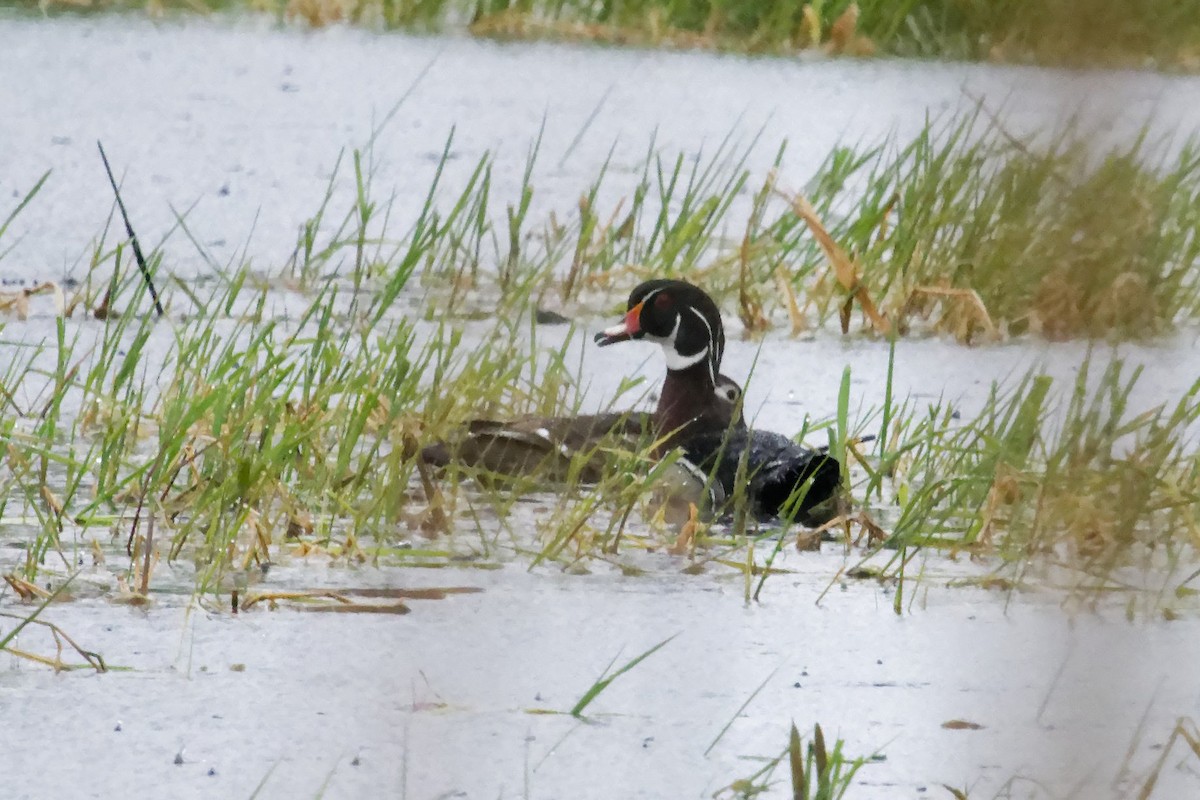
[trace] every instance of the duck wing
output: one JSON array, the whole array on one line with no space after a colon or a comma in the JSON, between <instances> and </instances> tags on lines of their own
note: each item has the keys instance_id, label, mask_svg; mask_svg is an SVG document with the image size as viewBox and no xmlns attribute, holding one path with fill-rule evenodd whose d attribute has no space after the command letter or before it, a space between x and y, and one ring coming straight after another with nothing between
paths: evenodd
<instances>
[{"instance_id":1,"label":"duck wing","mask_svg":"<svg viewBox=\"0 0 1200 800\"><path fill-rule=\"evenodd\" d=\"M472 420L449 442L438 442L423 449L420 456L425 463L439 467L455 463L480 469L500 475L521 476L537 475L551 481L568 480L576 454L587 454L577 478L585 482L597 482L601 476L604 459L599 447L607 439L636 439L649 429L649 414L612 412L602 414L567 417L526 417L508 421Z\"/></svg>"}]
</instances>

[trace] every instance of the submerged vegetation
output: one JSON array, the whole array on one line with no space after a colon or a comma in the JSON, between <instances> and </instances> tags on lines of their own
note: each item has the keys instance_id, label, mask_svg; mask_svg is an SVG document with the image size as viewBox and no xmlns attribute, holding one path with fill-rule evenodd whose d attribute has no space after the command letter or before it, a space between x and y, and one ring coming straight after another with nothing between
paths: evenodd
<instances>
[{"instance_id":1,"label":"submerged vegetation","mask_svg":"<svg viewBox=\"0 0 1200 800\"><path fill-rule=\"evenodd\" d=\"M759 595L784 536L761 564L742 548L745 518L728 528L659 517L646 501L670 460L650 469L635 452L618 455L629 465L585 489L573 481L543 499L534 534L508 517L526 486L439 479L415 466L417 448L471 419L571 413L581 404L586 375L569 357L576 332L550 333L536 321L544 307L575 313L608 312L642 275L687 276L737 308L748 336L782 323L795 332L840 319L845 331L859 306L866 334L890 336L896 349L913 330L951 334L965 341L1032 331L1048 336L1143 336L1200 318L1197 148L1151 162L1146 144L1095 155L1078 139L1041 150L971 120L931 128L913 142L834 152L801 194L782 193L776 174L754 183L730 146L691 166L650 149L636 190L601 210L605 175L583 190L577 209L539 222L531 217L535 148L518 198L492 198L488 158L452 192L435 180L420 214L395 238L391 210L373 200L366 159L353 158L354 200L345 210L331 207L332 190L300 231L291 261L271 273L209 261L211 277L189 282L175 278L163 249L149 256L167 314L157 319L126 242L107 231L96 241L85 280L68 290L50 283L7 293L0 392L0 501L5 535L28 537L12 583L71 573L97 542L119 542L129 560L122 590L135 599L150 594L159 562L194 564L199 593L225 595L279 548L404 564L491 563L514 556L568 568L638 548L687 556L692 569L720 563L745 571L747 597ZM1200 536L1200 478L1195 437L1200 418L1200 385L1147 411L1128 406L1138 368L1087 361L1069 392L1036 371L998 386L980 411L893 397L889 371L886 393L851 419L848 372L837 412L792 435L827 430L839 454L858 469L852 491L863 511L844 520L844 535L890 554L897 577L920 547L995 556L1021 568L1067 565L1091 588L1111 588L1129 566L1151 570L1185 593ZM630 407L649 390L629 380L611 400L612 408ZM409 312L416 300L437 310L437 322ZM56 313L23 323L39 302ZM855 441L863 434L879 434L871 450ZM12 213L37 202L36 187ZM178 228L195 245L185 218Z\"/></svg>"},{"instance_id":2,"label":"submerged vegetation","mask_svg":"<svg viewBox=\"0 0 1200 800\"><path fill-rule=\"evenodd\" d=\"M475 35L502 38L548 38L623 44L781 53L812 50L861 56L882 53L908 56L1072 64L1157 65L1187 69L1200 68L1200 4L1195 0L1137 0L1120 4L1111 0L958 0L819 0L767 3L754 0L636 0L597 3L568 0L193 0L95 0L94 6L140 7L157 16L169 8L202 13L226 9L264 11L317 26L346 21L380 27L425 30L465 28ZM85 0L38 0L42 10L92 6Z\"/></svg>"}]
</instances>

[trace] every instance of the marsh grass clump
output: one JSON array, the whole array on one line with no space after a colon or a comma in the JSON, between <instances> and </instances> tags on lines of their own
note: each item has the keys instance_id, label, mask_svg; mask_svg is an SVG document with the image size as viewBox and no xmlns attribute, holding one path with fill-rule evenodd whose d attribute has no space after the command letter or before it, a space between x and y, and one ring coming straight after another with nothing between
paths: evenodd
<instances>
[{"instance_id":1,"label":"marsh grass clump","mask_svg":"<svg viewBox=\"0 0 1200 800\"><path fill-rule=\"evenodd\" d=\"M460 319L522 314L529 308L593 314L649 276L677 276L701 283L718 295L740 290L753 302L761 303L756 282L762 277L758 241L769 199L770 180L758 189L749 220L739 220L740 205L750 177L745 163L759 137L740 144L731 134L699 158L661 153L652 140L630 190L626 182L615 195L608 164L582 190L571 208L550 210L543 219L529 213L538 197L534 173L540 155L537 141L530 149L516 198L496 198L491 185L491 156L483 156L461 189L446 203L432 204L421 222L430 242L417 261L416 278L431 300L427 315ZM744 244L738 247L726 232L745 227ZM768 269L781 265L781 251L775 248ZM440 169L429 196L439 187Z\"/></svg>"},{"instance_id":2,"label":"marsh grass clump","mask_svg":"<svg viewBox=\"0 0 1200 800\"><path fill-rule=\"evenodd\" d=\"M786 762L791 789L790 796L799 800L838 800L846 796L853 785L853 780L858 771L867 761L863 758L848 759L843 752L844 741L837 739L831 749L827 746L821 724L814 725L812 738L806 745L794 723L790 727L787 748L752 775L735 781L714 794L715 798L729 799L754 797L769 791L775 782L775 772Z\"/></svg>"},{"instance_id":3,"label":"marsh grass clump","mask_svg":"<svg viewBox=\"0 0 1200 800\"><path fill-rule=\"evenodd\" d=\"M1141 370L1114 360L1093 376L1089 360L1083 364L1069 393L1058 392L1050 377L1032 372L1011 387L996 387L976 417L960 423L951 404L931 405L925 413L909 408L896 415L880 475L890 472L900 511L888 547L918 546L999 556L1021 568L1063 566L1082 575L1081 585L1104 589L1126 567L1167 576L1195 558L1200 526L1200 487L1194 441L1200 417L1200 382L1193 385L1183 398L1131 415L1130 396ZM881 484L875 482L864 491L868 495Z\"/></svg>"},{"instance_id":4,"label":"marsh grass clump","mask_svg":"<svg viewBox=\"0 0 1200 800\"><path fill-rule=\"evenodd\" d=\"M101 378L79 385L65 379L63 396L78 392L83 412L74 420L52 408L55 432L41 426L8 440L13 483L45 523L27 557L26 574L37 575L49 553L67 545L65 532L83 520L119 518L115 529L139 569L132 584L144 593L149 585L153 552L196 563L201 587L216 586L224 573L270 562L274 547L300 537L348 558L368 558L367 543L385 544L406 536L413 508L423 508L431 499L412 489L414 442L485 408L547 408L560 402L567 382L561 362L536 365L538 348L524 349L505 331L491 338L495 345L463 350L455 336L415 345L412 325L400 319L366 333L347 321L314 312L314 316L289 325L276 321L194 319L178 328L160 374L100 366ZM157 340L143 319L131 337L111 345L129 347L136 365L139 336ZM327 311L336 300L332 289L314 307ZM66 471L38 469L47 454ZM53 508L44 499L50 485L57 494ZM536 376L522 384L521 368ZM104 365L109 352L102 351L97 365Z\"/></svg>"},{"instance_id":5,"label":"marsh grass clump","mask_svg":"<svg viewBox=\"0 0 1200 800\"><path fill-rule=\"evenodd\" d=\"M214 278L196 285L164 280L164 319L137 312L148 305L147 285L132 269L123 243L107 250L102 235L87 278L53 318L54 337L28 347L6 342L15 355L5 366L0 432L6 452L3 503L17 500L37 524L22 570L30 581L44 570L73 565L76 551L94 539L87 529L110 527L131 561L125 584L144 597L159 558L194 562L200 591L217 588L226 573L269 563L274 548L290 541L352 559L368 558L367 543L388 546L425 522L413 512L433 503L412 480L416 442L481 413L552 412L577 404L576 372L563 356L573 337L569 332L558 349L542 347L530 312L477 323L493 330L466 348L461 332L415 320L391 307L419 265L437 264L435 245L455 235L456 216L440 217L433 196L399 245L388 245L386 208L376 208L356 153L356 198L341 217L330 206L330 193L301 231L294 256L281 278L211 263ZM147 259L150 270L165 273L164 254L157 250ZM94 320L67 315L88 308ZM290 295L281 315L276 304ZM111 281L93 278L110 271Z\"/></svg>"},{"instance_id":6,"label":"marsh grass clump","mask_svg":"<svg viewBox=\"0 0 1200 800\"><path fill-rule=\"evenodd\" d=\"M757 138L742 146L729 139L693 163L649 149L631 189L613 197L607 168L581 192L578 204L539 223L529 212L538 191L533 177L538 147L531 148L517 199L493 197L488 157L483 158L453 203L422 220L428 243L415 262L421 285L435 294L444 313L470 316L484 303L503 313L518 313L524 304L593 311L600 302L638 280L658 276L685 277L736 310L747 333L754 336L784 322L796 333L838 318L848 332L855 308L863 313L867 328L881 335L935 332L969 342L1032 333L1051 339L1083 337L1139 338L1155 336L1200 314L1200 146L1190 139L1174 150L1151 145L1144 135L1125 145L1102 148L1072 126L1053 137L1023 143L981 112L928 125L910 141L834 150L800 193L789 192L781 171L787 144L776 150L775 170L757 181L744 166Z\"/></svg>"},{"instance_id":7,"label":"marsh grass clump","mask_svg":"<svg viewBox=\"0 0 1200 800\"><path fill-rule=\"evenodd\" d=\"M902 331L924 321L961 339L1004 333L1034 332L1053 339L1086 336L1151 336L1200 313L1200 285L1195 278L1200 250L1200 149L1190 140L1172 156L1161 156L1140 136L1133 144L1098 153L1080 132L1068 130L1045 145L1021 143L994 125L981 128L976 117L929 127L911 142L859 151L838 148L808 185L808 195L832 237L860 264L860 279ZM807 288L824 315L830 312L842 289L824 275ZM781 216L773 229L776 237L803 255L805 226Z\"/></svg>"},{"instance_id":8,"label":"marsh grass clump","mask_svg":"<svg viewBox=\"0 0 1200 800\"><path fill-rule=\"evenodd\" d=\"M740 549L755 531L736 507L731 531L708 537L702 509L656 506L646 500L676 465L647 458L652 442L607 442L566 458L536 517L511 514L530 485L453 468L441 477L415 467L419 449L479 421L575 414L587 390L573 326L549 334L536 320L542 307L589 314L646 275L687 277L738 308L749 335L775 324L782 308L794 330L862 308L873 331L895 338L920 325L971 339L982 308L997 332L1040 329L1046 335L1140 335L1197 317L1195 147L1158 172L1143 164L1143 144L1107 156L1077 176L1062 165L1085 163L1075 144L1039 153L967 121L939 134L932 128L899 149L838 150L806 189L811 202L781 192L777 175L753 183L744 165L748 149L727 141L693 163L649 149L631 195L611 200L605 169L562 216L534 219L536 143L516 198L494 197L488 156L456 187L443 186L440 168L415 219L398 223L372 190L369 152L339 161L356 189L345 208L334 208L334 175L280 269L216 264L179 216L177 227L212 270L202 281L178 280L163 248L147 254L166 313L160 320L127 248L105 228L89 256L87 276L69 291L53 286L55 314L7 324L36 340L4 340L10 357L0 373L1 504L22 519L22 579L73 566L92 543L104 538L125 550L129 592L145 597L160 559L193 564L201 591L215 590L286 548L354 561L382 557L422 565L514 555L572 570L633 548L690 556L697 567L732 553L754 597L780 548L762 566ZM1018 386L997 390L975 420L964 425L947 403L925 410L884 399L877 456L867 460L852 442L875 429L872 413L851 424L849 373L844 374L836 418L799 434L828 427L838 457L867 471L855 493L879 499L892 487L898 510L892 525L861 518L872 543L890 528L893 544L999 553L1017 564L1059 559L1098 574L1132 563L1180 559L1196 528L1195 395L1127 419L1128 399L1137 374L1117 365L1097 380L1085 369L1069 400L1058 403L1048 378L1032 374ZM645 395L645 387L627 380L605 410L627 408ZM1038 305L1067 295L1074 313ZM438 316L412 311L414 295Z\"/></svg>"}]
</instances>

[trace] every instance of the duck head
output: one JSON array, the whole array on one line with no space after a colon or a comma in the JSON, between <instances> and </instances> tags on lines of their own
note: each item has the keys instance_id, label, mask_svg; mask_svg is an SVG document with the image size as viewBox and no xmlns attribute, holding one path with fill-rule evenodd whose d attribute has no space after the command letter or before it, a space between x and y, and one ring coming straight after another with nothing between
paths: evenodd
<instances>
[{"instance_id":1,"label":"duck head","mask_svg":"<svg viewBox=\"0 0 1200 800\"><path fill-rule=\"evenodd\" d=\"M708 375L709 383L715 387L725 344L720 312L712 298L696 286L681 280L658 279L645 282L636 287L629 297L626 314L622 322L595 335L595 342L601 346L632 340L642 339L660 344L666 357L668 372L681 372L698 367Z\"/></svg>"},{"instance_id":2,"label":"duck head","mask_svg":"<svg viewBox=\"0 0 1200 800\"><path fill-rule=\"evenodd\" d=\"M669 436L665 448L697 433L725 430L731 426L742 426L739 386L719 372L725 341L720 312L716 304L703 290L685 281L660 279L645 282L634 289L629 298L624 320L596 335L595 342L603 347L618 342L643 339L661 344L666 357L667 373L654 417L658 435Z\"/></svg>"},{"instance_id":3,"label":"duck head","mask_svg":"<svg viewBox=\"0 0 1200 800\"><path fill-rule=\"evenodd\" d=\"M743 389L737 382L725 375L718 373L715 384L716 408L715 418L725 429L731 426L737 429L745 429L746 425L744 420L742 399Z\"/></svg>"}]
</instances>

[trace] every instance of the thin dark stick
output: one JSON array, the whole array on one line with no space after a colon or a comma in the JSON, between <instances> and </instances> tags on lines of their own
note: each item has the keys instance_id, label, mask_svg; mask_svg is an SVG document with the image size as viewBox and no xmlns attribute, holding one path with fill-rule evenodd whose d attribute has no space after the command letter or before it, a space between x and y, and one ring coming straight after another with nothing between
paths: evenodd
<instances>
[{"instance_id":1,"label":"thin dark stick","mask_svg":"<svg viewBox=\"0 0 1200 800\"><path fill-rule=\"evenodd\" d=\"M127 233L131 241L136 261L148 288L158 316L162 316L164 312L137 237L132 226L102 144L98 140L97 145L104 164L105 169L115 194L117 204L122 216Z\"/></svg>"}]
</instances>

